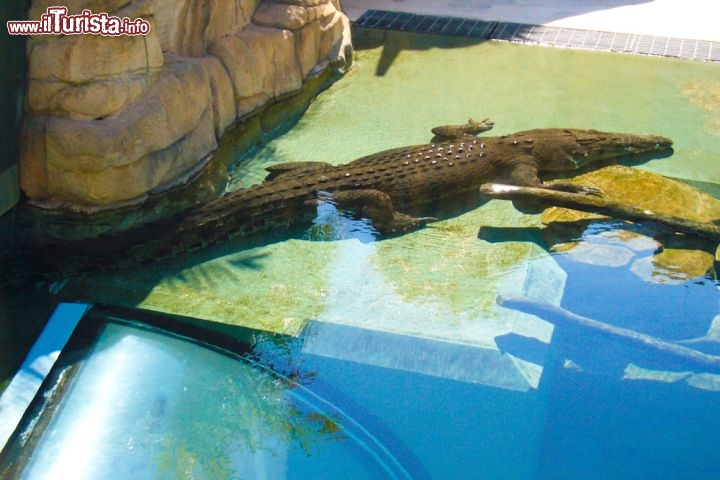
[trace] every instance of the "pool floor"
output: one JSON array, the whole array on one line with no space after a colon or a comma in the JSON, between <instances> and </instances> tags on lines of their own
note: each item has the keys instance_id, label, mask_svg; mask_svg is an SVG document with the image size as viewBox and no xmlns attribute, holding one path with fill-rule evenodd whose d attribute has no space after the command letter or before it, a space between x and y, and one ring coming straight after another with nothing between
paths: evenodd
<instances>
[{"instance_id":1,"label":"pool floor","mask_svg":"<svg viewBox=\"0 0 720 480\"><path fill-rule=\"evenodd\" d=\"M713 274L687 275L671 282L661 275L638 275L638 268L652 268L652 249L628 250L626 263L579 262L570 255L550 252L539 233L542 225L539 215L517 211L509 202L491 201L407 235L379 240L366 223L327 206L319 208L317 225L290 234L235 241L159 265L74 280L54 287L65 298L130 306L198 318L217 325L245 327L297 337L282 361L312 375L307 387L360 422L417 478L599 479L616 478L712 478L720 476L713 453L719 443L720 371L689 366L582 330L559 329L537 317L502 308L496 304L497 295L524 295L606 323L672 342L706 336L720 328L720 292ZM539 127L567 127L666 135L674 139L674 154L637 167L684 181L720 198L720 86L718 64L550 48L386 31L357 30L354 68L314 103L293 129L249 155L238 155L230 189L243 188L262 181L267 164L312 160L339 164L387 148L428 142L431 127L489 117L496 123L492 136ZM717 342L707 341L692 346L717 356ZM502 233L492 238L482 238L480 227Z\"/></svg>"}]
</instances>

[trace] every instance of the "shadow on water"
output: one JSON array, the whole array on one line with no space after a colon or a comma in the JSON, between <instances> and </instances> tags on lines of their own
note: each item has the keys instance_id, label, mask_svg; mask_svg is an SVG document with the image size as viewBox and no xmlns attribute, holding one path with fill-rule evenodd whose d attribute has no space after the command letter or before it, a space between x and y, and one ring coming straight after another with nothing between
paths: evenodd
<instances>
[{"instance_id":1,"label":"shadow on water","mask_svg":"<svg viewBox=\"0 0 720 480\"><path fill-rule=\"evenodd\" d=\"M718 393L712 393L678 384L643 381L613 380L601 375L592 375L564 362L563 357L558 357L552 381L544 385L549 405L536 478L543 479L671 478L678 479L715 478L717 469L713 452L718 440L718 417L710 413L716 410Z\"/></svg>"},{"instance_id":2,"label":"shadow on water","mask_svg":"<svg viewBox=\"0 0 720 480\"><path fill-rule=\"evenodd\" d=\"M402 51L422 51L437 48L441 49L462 48L480 44L487 40L481 39L471 39L458 37L418 34L388 30L364 29L353 29L354 48L360 51L382 47L382 52L376 68L376 76L385 76Z\"/></svg>"},{"instance_id":3,"label":"shadow on water","mask_svg":"<svg viewBox=\"0 0 720 480\"><path fill-rule=\"evenodd\" d=\"M393 4L388 11L370 11L357 20L353 27L353 46L358 51L382 47L382 53L376 69L376 76L384 76L403 51L417 51L435 48L461 48L479 44L494 39L521 41L527 40L533 42L532 32L536 25L548 23L559 19L581 15L594 11L615 8L627 5L650 3L646 1L607 0L609 1L586 3L568 2L558 10L546 7L538 8L531 5L527 6L533 20L517 20L521 23L495 21L491 10L482 15L482 20L462 18L462 10L458 13L451 11L449 15L441 15L443 7L427 15L402 12L403 4ZM474 1L467 5L463 5L464 9L473 8L473 18L478 13L501 4L515 4L515 1L488 2L484 1Z\"/></svg>"},{"instance_id":4,"label":"shadow on water","mask_svg":"<svg viewBox=\"0 0 720 480\"><path fill-rule=\"evenodd\" d=\"M400 31L359 28L353 28L354 48L359 51L383 47L376 69L376 76L385 76L401 54L407 51L424 51L434 49L446 49L465 48L481 44L491 40L487 38L470 38L461 36L439 35L429 35L425 33L416 33ZM516 35L520 38L524 38L531 29L533 25L518 25ZM442 68L439 64L436 68Z\"/></svg>"},{"instance_id":5,"label":"shadow on water","mask_svg":"<svg viewBox=\"0 0 720 480\"><path fill-rule=\"evenodd\" d=\"M531 242L549 252L567 275L562 302L563 308L601 323L652 336L661 341L674 342L710 355L718 355L720 344L710 332L717 327L717 295L719 284L717 278L717 261L704 275L697 269L689 268L683 255L692 252L713 258L717 244L709 240L684 236L652 224L633 224L614 219L585 219L572 222L553 222L541 228L481 227L477 238L492 243L515 242ZM552 344L568 358L577 360L585 372L589 371L620 379L628 363L658 370L692 370L691 366L682 364L664 354L651 355L634 345L624 345L610 339L589 335L587 329L562 327L555 330ZM511 353L529 349L517 347L524 342L512 337L496 339L498 347ZM666 264L660 257L666 254L679 263ZM583 250L594 253L585 256Z\"/></svg>"},{"instance_id":6,"label":"shadow on water","mask_svg":"<svg viewBox=\"0 0 720 480\"><path fill-rule=\"evenodd\" d=\"M186 290L202 291L210 293L226 289L231 285L241 289L248 278L238 273L244 271L262 272L276 250L272 247L287 241L326 241L354 239L367 243L392 237L380 237L367 219L361 219L346 211L338 211L331 202L320 204L313 224L296 226L288 230L272 231L229 240L191 252L183 252L174 257L154 262L123 266L123 262L115 258L112 250L103 253L104 241L92 243L84 251L93 251L97 248L102 256L100 263L110 265L110 272L102 274L88 273L78 279L62 280L49 287L52 292L61 292L59 298L65 300L82 300L94 302L119 302L124 305L140 306L159 285L170 282ZM483 205L485 201L474 193L432 205L427 210L403 212L417 216L430 216L445 220L457 217ZM547 245L538 228L504 228L484 226L478 231L478 238L492 243L513 242L531 242L547 250ZM138 256L136 244L141 245L150 238L173 238L168 233L173 231L172 224L160 224L157 229L147 230L143 227L122 237L115 248L133 250L131 257ZM74 246L74 252L55 250L45 256L50 260L78 254L78 248ZM531 206L529 212L538 213L538 209ZM647 160L641 157L634 164ZM519 205L515 205L519 210L526 211Z\"/></svg>"},{"instance_id":7,"label":"shadow on water","mask_svg":"<svg viewBox=\"0 0 720 480\"><path fill-rule=\"evenodd\" d=\"M511 332L494 338L496 344L499 350L503 353L509 353L526 361L539 365L543 365L548 354L548 344L541 341L536 338L524 336L516 333Z\"/></svg>"},{"instance_id":8,"label":"shadow on water","mask_svg":"<svg viewBox=\"0 0 720 480\"><path fill-rule=\"evenodd\" d=\"M478 239L491 243L518 242L530 242L546 250L546 244L542 237L540 227L505 227L481 226L478 232Z\"/></svg>"},{"instance_id":9,"label":"shadow on water","mask_svg":"<svg viewBox=\"0 0 720 480\"><path fill-rule=\"evenodd\" d=\"M274 230L231 239L191 252L185 252L161 261L131 264L102 273L94 270L64 278L54 282L43 282L37 287L55 294L56 301L83 301L118 304L128 306L141 306L158 286L170 284L175 286L179 298L186 290L205 295L208 303L216 293L232 288L234 292L257 287L246 283L251 277L245 276L246 272L262 275L278 275L275 271L265 273L268 262L278 262L272 257L278 252L277 247L286 242L310 243L355 239L366 244L381 239L369 220L360 218L349 212L338 210L328 204L320 204L317 215L313 223L297 225L287 229ZM176 303L188 302L191 306L191 300L178 298ZM301 262L303 259L287 258L288 262ZM106 253L104 259L112 258L112 254ZM66 255L77 255L76 251ZM289 281L278 277L278 281Z\"/></svg>"}]
</instances>

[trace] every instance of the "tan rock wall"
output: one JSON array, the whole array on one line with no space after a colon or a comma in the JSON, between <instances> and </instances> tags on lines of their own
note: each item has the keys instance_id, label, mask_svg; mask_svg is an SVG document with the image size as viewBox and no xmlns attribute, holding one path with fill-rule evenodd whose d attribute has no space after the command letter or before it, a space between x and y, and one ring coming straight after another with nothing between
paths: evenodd
<instances>
[{"instance_id":1,"label":"tan rock wall","mask_svg":"<svg viewBox=\"0 0 720 480\"><path fill-rule=\"evenodd\" d=\"M106 208L135 201L140 202L148 192L169 187L211 155L228 126L278 99L301 90L306 78L331 63L341 69L348 65L349 23L336 4L328 0L283 1L255 0L73 0L65 2L71 15L86 10L134 19L140 17L151 23L151 32L145 36L104 37L92 35L39 36L29 38L27 115L22 133L20 171L22 189L33 204L55 208ZM29 18L36 19L57 1L33 0Z\"/></svg>"}]
</instances>

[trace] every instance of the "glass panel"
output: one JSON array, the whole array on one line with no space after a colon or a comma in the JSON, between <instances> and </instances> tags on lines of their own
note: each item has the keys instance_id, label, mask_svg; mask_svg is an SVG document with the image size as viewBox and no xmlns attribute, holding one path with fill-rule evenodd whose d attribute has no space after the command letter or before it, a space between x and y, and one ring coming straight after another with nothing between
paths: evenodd
<instances>
[{"instance_id":1,"label":"glass panel","mask_svg":"<svg viewBox=\"0 0 720 480\"><path fill-rule=\"evenodd\" d=\"M39 442L20 478L128 479L149 478L253 478L257 479L306 478L397 478L398 467L387 463L383 456L362 434L346 428L349 420L300 386L245 360L226 355L191 342L138 328L110 323L106 326L89 356L84 362Z\"/></svg>"}]
</instances>

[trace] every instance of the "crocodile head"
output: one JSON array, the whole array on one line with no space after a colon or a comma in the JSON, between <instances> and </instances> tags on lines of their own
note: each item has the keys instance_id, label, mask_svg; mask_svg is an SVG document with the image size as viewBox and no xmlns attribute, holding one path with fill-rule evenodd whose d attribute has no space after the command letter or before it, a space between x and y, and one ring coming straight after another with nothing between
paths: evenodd
<instances>
[{"instance_id":1,"label":"crocodile head","mask_svg":"<svg viewBox=\"0 0 720 480\"><path fill-rule=\"evenodd\" d=\"M641 135L604 132L593 130L569 129L544 129L532 131L532 155L539 160L539 169L546 171L559 171L579 169L596 162L616 160L642 155L663 156L672 152L672 140L666 137L654 135Z\"/></svg>"}]
</instances>

